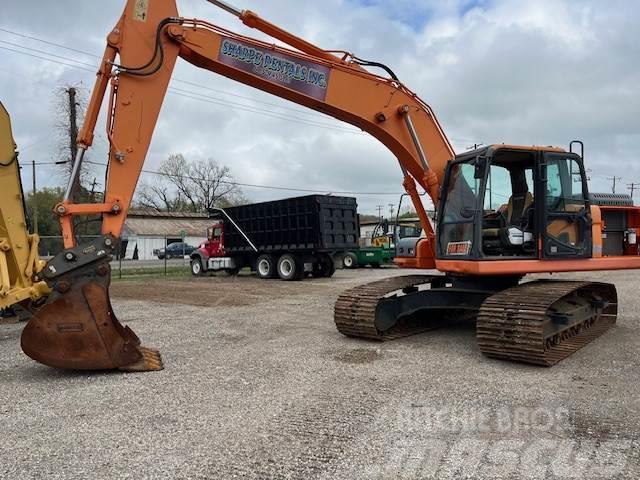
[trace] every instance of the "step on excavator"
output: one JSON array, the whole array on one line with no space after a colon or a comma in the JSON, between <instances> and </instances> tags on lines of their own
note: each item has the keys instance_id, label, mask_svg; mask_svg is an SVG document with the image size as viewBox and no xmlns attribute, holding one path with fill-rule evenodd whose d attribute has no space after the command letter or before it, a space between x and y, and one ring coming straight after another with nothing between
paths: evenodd
<instances>
[{"instance_id":1,"label":"step on excavator","mask_svg":"<svg viewBox=\"0 0 640 480\"><path fill-rule=\"evenodd\" d=\"M39 236L36 234L29 234L21 180L17 148L13 137L9 114L0 102L0 190L2 197L0 204L0 312L12 311L18 319L26 319L43 303L49 292L48 285L39 276L45 264L38 256Z\"/></svg>"},{"instance_id":2,"label":"step on excavator","mask_svg":"<svg viewBox=\"0 0 640 480\"><path fill-rule=\"evenodd\" d=\"M118 241L178 56L196 66L339 119L369 133L387 147L398 160L404 187L419 217L425 234L422 238L403 239L396 261L401 267L437 271L442 274L399 276L353 288L341 295L335 305L334 320L339 331L349 336L383 340L411 334L464 317L476 318L479 349L488 356L543 365L554 364L611 327L616 319L617 299L614 285L584 281L522 281L530 273L608 270L640 268L635 232L640 226L640 211L624 199L589 196L582 150L495 144L456 156L431 107L401 82L391 69L379 62L365 60L347 51L324 50L245 10L240 10L221 0L206 0L235 16L244 24L280 42L276 45L229 31L204 20L179 17L175 1L128 0L121 17L110 33L81 131L71 184L91 143L102 100L108 92L107 133L110 142L106 188L103 204L74 204L68 193L55 209L62 226L65 250L48 263L42 274L54 292L30 321L22 334L22 350L38 362L55 367L81 369L157 370L163 367L159 351L142 346L136 335L118 322L109 302L110 257ZM103 236L87 244L77 245L72 227L74 215L101 214ZM435 229L423 208L418 188L425 191L438 211Z\"/></svg>"}]
</instances>

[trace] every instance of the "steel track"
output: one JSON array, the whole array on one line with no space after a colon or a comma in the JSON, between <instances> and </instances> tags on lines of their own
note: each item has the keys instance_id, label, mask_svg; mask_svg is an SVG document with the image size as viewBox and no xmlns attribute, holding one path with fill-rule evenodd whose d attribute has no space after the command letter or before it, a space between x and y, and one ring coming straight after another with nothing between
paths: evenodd
<instances>
[{"instance_id":1,"label":"steel track","mask_svg":"<svg viewBox=\"0 0 640 480\"><path fill-rule=\"evenodd\" d=\"M477 340L482 353L491 357L546 366L554 365L603 334L615 324L617 311L617 297L615 287L609 284L589 282L563 281L533 281L504 290L489 297L483 304L477 317ZM576 296L592 305L591 316L576 323L560 324L554 321L554 315L562 314L561 308L567 308L562 301Z\"/></svg>"}]
</instances>

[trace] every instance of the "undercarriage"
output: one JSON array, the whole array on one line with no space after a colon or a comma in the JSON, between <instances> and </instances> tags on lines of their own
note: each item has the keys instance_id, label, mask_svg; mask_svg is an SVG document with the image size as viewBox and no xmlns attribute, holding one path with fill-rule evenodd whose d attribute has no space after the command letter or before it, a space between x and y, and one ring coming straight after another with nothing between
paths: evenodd
<instances>
[{"instance_id":1,"label":"undercarriage","mask_svg":"<svg viewBox=\"0 0 640 480\"><path fill-rule=\"evenodd\" d=\"M413 275L396 277L366 284L346 291L338 299L335 305L335 323L339 331L347 336L384 341L416 334L456 322L475 319L478 344L482 353L490 357L547 366L553 365L604 333L615 324L617 309L617 298L615 286L603 283L554 280L538 280L520 283L520 277L464 277Z\"/></svg>"}]
</instances>

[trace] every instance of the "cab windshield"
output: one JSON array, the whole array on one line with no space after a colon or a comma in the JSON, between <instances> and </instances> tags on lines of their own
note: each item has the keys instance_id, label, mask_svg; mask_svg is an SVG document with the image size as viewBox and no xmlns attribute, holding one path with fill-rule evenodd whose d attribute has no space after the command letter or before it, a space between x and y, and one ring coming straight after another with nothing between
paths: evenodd
<instances>
[{"instance_id":1,"label":"cab windshield","mask_svg":"<svg viewBox=\"0 0 640 480\"><path fill-rule=\"evenodd\" d=\"M462 162L452 165L449 176L448 187L442 200L444 202L440 224L441 231L439 234L441 254L447 256L465 256L470 255L473 241L475 214L480 186L480 179L474 178L475 166L472 159L468 162Z\"/></svg>"}]
</instances>

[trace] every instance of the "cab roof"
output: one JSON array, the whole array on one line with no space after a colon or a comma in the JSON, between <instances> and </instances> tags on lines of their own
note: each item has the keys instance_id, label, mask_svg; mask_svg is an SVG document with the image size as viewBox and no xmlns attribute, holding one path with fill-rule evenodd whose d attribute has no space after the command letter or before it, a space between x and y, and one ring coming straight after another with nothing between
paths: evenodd
<instances>
[{"instance_id":1,"label":"cab roof","mask_svg":"<svg viewBox=\"0 0 640 480\"><path fill-rule=\"evenodd\" d=\"M456 158L463 158L479 156L493 156L501 150L509 150L537 152L539 151L565 153L566 151L564 148L552 146L525 146L505 144L494 144L486 146L457 155Z\"/></svg>"}]
</instances>

